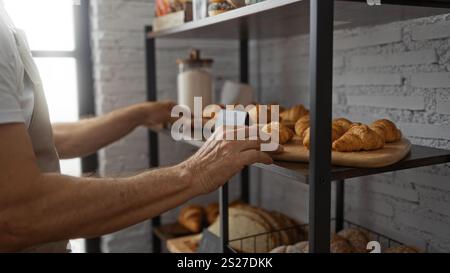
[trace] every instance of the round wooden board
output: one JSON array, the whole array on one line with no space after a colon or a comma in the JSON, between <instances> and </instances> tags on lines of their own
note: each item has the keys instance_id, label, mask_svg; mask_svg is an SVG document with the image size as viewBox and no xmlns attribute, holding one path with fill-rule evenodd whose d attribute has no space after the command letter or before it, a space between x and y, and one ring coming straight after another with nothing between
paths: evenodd
<instances>
[{"instance_id":1,"label":"round wooden board","mask_svg":"<svg viewBox=\"0 0 450 273\"><path fill-rule=\"evenodd\" d=\"M332 165L341 166L361 168L376 168L388 166L398 162L407 156L411 148L411 144L408 139L403 138L402 140L394 143L386 144L383 149L372 151L350 152L332 152ZM271 155L276 160L294 162L300 162L305 163L309 162L309 150L301 144L299 143L298 139L294 139L294 141L284 145L284 153Z\"/></svg>"}]
</instances>

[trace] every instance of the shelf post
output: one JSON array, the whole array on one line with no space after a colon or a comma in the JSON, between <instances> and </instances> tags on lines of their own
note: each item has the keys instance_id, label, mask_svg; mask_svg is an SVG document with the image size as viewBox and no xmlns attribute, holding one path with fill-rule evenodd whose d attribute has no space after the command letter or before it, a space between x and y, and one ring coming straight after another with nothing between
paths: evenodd
<instances>
[{"instance_id":1,"label":"shelf post","mask_svg":"<svg viewBox=\"0 0 450 273\"><path fill-rule=\"evenodd\" d=\"M243 29L244 29L240 39L240 79L241 83L249 83L249 65L248 40L246 28L242 25ZM250 202L250 167L245 167L241 172L241 200L246 203Z\"/></svg>"},{"instance_id":2,"label":"shelf post","mask_svg":"<svg viewBox=\"0 0 450 273\"><path fill-rule=\"evenodd\" d=\"M337 233L342 230L343 230L344 226L344 222L345 216L344 218L345 200L345 181L343 180L338 180L340 181L336 181L336 197L335 212L336 216L335 231Z\"/></svg>"},{"instance_id":3,"label":"shelf post","mask_svg":"<svg viewBox=\"0 0 450 273\"><path fill-rule=\"evenodd\" d=\"M148 33L152 32L152 26L148 26L145 28L146 44L146 58L147 80L147 97L148 101L156 101L157 99L156 67L156 54L155 39L148 36ZM148 136L149 150L149 167L154 168L159 167L159 144L158 134L149 130ZM156 216L151 219L152 241L152 253L161 253L161 241L158 236L153 233L153 228L161 225L161 216Z\"/></svg>"},{"instance_id":4,"label":"shelf post","mask_svg":"<svg viewBox=\"0 0 450 273\"><path fill-rule=\"evenodd\" d=\"M219 201L220 223L220 232L221 248L222 246L221 252L223 253L227 253L228 251L229 235L229 225L228 210L229 206L228 189L228 183L226 183L220 188L219 197Z\"/></svg>"},{"instance_id":5,"label":"shelf post","mask_svg":"<svg viewBox=\"0 0 450 273\"><path fill-rule=\"evenodd\" d=\"M310 246L311 253L328 253L330 250L330 237L331 183L331 133L332 111L332 89L333 67L333 32L334 10L334 0L310 0L310 90L311 124L310 175L309 181L310 185L310 195L309 214L310 232L309 236Z\"/></svg>"}]
</instances>

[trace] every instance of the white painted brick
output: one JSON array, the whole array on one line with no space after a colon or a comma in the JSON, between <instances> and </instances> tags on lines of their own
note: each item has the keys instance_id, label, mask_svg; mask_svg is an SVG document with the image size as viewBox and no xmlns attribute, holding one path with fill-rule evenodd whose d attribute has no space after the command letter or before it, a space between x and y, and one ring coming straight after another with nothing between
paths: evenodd
<instances>
[{"instance_id":1,"label":"white painted brick","mask_svg":"<svg viewBox=\"0 0 450 273\"><path fill-rule=\"evenodd\" d=\"M446 21L441 23L422 26L418 26L412 27L412 39L415 40L428 40L440 38L450 37L450 21Z\"/></svg>"},{"instance_id":2,"label":"white painted brick","mask_svg":"<svg viewBox=\"0 0 450 273\"><path fill-rule=\"evenodd\" d=\"M434 212L445 215L450 217L450 203L442 200L434 200L431 199L427 200L421 200L421 206L431 209Z\"/></svg>"},{"instance_id":3,"label":"white painted brick","mask_svg":"<svg viewBox=\"0 0 450 273\"><path fill-rule=\"evenodd\" d=\"M384 28L373 30L367 31L364 33L356 36L339 38L335 40L334 45L335 50L342 50L360 47L363 47L393 43L402 41L402 32L401 28L389 27L391 28Z\"/></svg>"},{"instance_id":4,"label":"white painted brick","mask_svg":"<svg viewBox=\"0 0 450 273\"><path fill-rule=\"evenodd\" d=\"M427 243L425 240L416 236L412 236L406 233L400 231L394 224L391 217L387 217L365 213L350 211L348 214L346 211L346 219L347 219L355 223L358 223L364 227L368 228L371 230L379 233L390 238L393 238L405 244L417 247L421 249L426 249ZM388 247L385 244L384 247Z\"/></svg>"},{"instance_id":5,"label":"white painted brick","mask_svg":"<svg viewBox=\"0 0 450 273\"><path fill-rule=\"evenodd\" d=\"M332 96L333 100L333 104L335 105L339 104L340 100L339 95L335 93L334 92ZM308 99L309 101L309 97L308 95Z\"/></svg>"},{"instance_id":6,"label":"white painted brick","mask_svg":"<svg viewBox=\"0 0 450 273\"><path fill-rule=\"evenodd\" d=\"M376 213L390 217L394 215L394 209L392 205L386 202L386 199L378 198L374 198L370 196L366 196L362 194L358 194L357 196L351 194L349 200L346 200L346 203L351 205L353 211L358 211L361 213L367 213L367 211L371 211Z\"/></svg>"},{"instance_id":7,"label":"white painted brick","mask_svg":"<svg viewBox=\"0 0 450 273\"><path fill-rule=\"evenodd\" d=\"M437 101L437 107L436 111L441 114L443 114L450 115L450 100L444 101L439 101L441 100Z\"/></svg>"},{"instance_id":8,"label":"white painted brick","mask_svg":"<svg viewBox=\"0 0 450 273\"><path fill-rule=\"evenodd\" d=\"M352 105L362 105L374 107L387 108L401 109L416 110L425 110L425 101L424 97L420 96L380 96L358 95L347 95L347 104Z\"/></svg>"},{"instance_id":9,"label":"white painted brick","mask_svg":"<svg viewBox=\"0 0 450 273\"><path fill-rule=\"evenodd\" d=\"M333 67L336 68L340 68L344 66L344 57L340 56L338 56L333 58Z\"/></svg>"},{"instance_id":10,"label":"white painted brick","mask_svg":"<svg viewBox=\"0 0 450 273\"><path fill-rule=\"evenodd\" d=\"M334 77L333 84L336 86L389 86L402 85L402 76L394 73L390 74L376 73L347 73L343 75L335 75Z\"/></svg>"},{"instance_id":11,"label":"white painted brick","mask_svg":"<svg viewBox=\"0 0 450 273\"><path fill-rule=\"evenodd\" d=\"M369 67L396 66L410 65L429 64L436 63L438 62L438 58L435 50L423 50L419 51L402 52L393 54L381 55L367 55L353 56L350 60L350 65L354 67L368 68Z\"/></svg>"},{"instance_id":12,"label":"white painted brick","mask_svg":"<svg viewBox=\"0 0 450 273\"><path fill-rule=\"evenodd\" d=\"M411 76L411 86L415 87L424 88L449 88L450 86L450 73L444 72L437 72L435 73L423 73L415 74Z\"/></svg>"},{"instance_id":13,"label":"white painted brick","mask_svg":"<svg viewBox=\"0 0 450 273\"><path fill-rule=\"evenodd\" d=\"M396 213L396 221L409 226L418 228L418 229L426 231L439 236L444 237L450 238L450 224L446 223L442 221L437 221L433 219L427 218L424 217L417 212L406 212L400 211Z\"/></svg>"},{"instance_id":14,"label":"white painted brick","mask_svg":"<svg viewBox=\"0 0 450 273\"><path fill-rule=\"evenodd\" d=\"M450 125L425 124L411 123L400 123L398 124L402 131L406 136L417 137L428 138L441 139L445 139L450 140Z\"/></svg>"},{"instance_id":15,"label":"white painted brick","mask_svg":"<svg viewBox=\"0 0 450 273\"><path fill-rule=\"evenodd\" d=\"M412 189L400 187L399 186L385 183L375 183L371 183L358 185L360 189L360 193L364 193L373 192L383 194L389 196L391 196L402 199L412 202L419 202L419 196L417 191ZM361 183L364 183L363 177Z\"/></svg>"},{"instance_id":16,"label":"white painted brick","mask_svg":"<svg viewBox=\"0 0 450 273\"><path fill-rule=\"evenodd\" d=\"M428 187L434 188L440 190L450 191L450 181L449 177L439 175L431 174L419 171L411 170L399 172L398 176L397 176L400 181L402 181Z\"/></svg>"}]
</instances>

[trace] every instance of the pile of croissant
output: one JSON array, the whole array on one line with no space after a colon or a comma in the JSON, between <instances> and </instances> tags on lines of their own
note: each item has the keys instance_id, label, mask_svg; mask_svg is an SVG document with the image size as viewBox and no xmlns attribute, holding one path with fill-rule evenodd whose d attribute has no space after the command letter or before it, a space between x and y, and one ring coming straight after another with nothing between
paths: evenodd
<instances>
[{"instance_id":1,"label":"pile of croissant","mask_svg":"<svg viewBox=\"0 0 450 273\"><path fill-rule=\"evenodd\" d=\"M402 139L402 133L391 120L384 119L378 120L369 125L356 123L344 118L333 119L332 126L332 147L334 151L343 152L348 152L369 151L382 149L386 143L391 143L396 142ZM303 105L297 105L280 113L280 123L274 122L270 122L263 127L262 131L270 134L274 130L279 132L279 140L280 144L285 144L292 140L295 136L303 145L309 149L310 145L310 117L309 112ZM286 124L295 124L293 130Z\"/></svg>"}]
</instances>

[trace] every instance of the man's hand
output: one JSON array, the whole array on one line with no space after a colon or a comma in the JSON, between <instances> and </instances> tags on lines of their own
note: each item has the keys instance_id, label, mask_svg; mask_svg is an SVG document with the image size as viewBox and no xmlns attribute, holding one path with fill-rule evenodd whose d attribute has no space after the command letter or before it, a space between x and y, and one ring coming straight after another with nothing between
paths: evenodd
<instances>
[{"instance_id":1,"label":"man's hand","mask_svg":"<svg viewBox=\"0 0 450 273\"><path fill-rule=\"evenodd\" d=\"M66 159L89 155L129 134L137 127L141 126L150 127L166 123L171 119L171 110L175 104L171 102L145 102L116 110L103 116L84 120L74 123L53 124L53 129L55 144L60 158Z\"/></svg>"},{"instance_id":2,"label":"man's hand","mask_svg":"<svg viewBox=\"0 0 450 273\"><path fill-rule=\"evenodd\" d=\"M134 106L138 110L139 114L139 125L141 126L150 127L161 124L164 124L170 121L172 108L177 104L169 101L165 101L163 102L147 102L138 104Z\"/></svg>"},{"instance_id":3,"label":"man's hand","mask_svg":"<svg viewBox=\"0 0 450 273\"><path fill-rule=\"evenodd\" d=\"M206 194L214 191L224 184L245 167L255 163L272 164L274 160L266 153L260 151L261 140L225 140L226 134L231 132L220 128L206 142L197 153L185 162L181 164L191 175L193 186L197 188L197 194ZM234 130L234 136L240 130L244 130L249 131L248 127ZM281 145L277 151L282 151Z\"/></svg>"}]
</instances>

